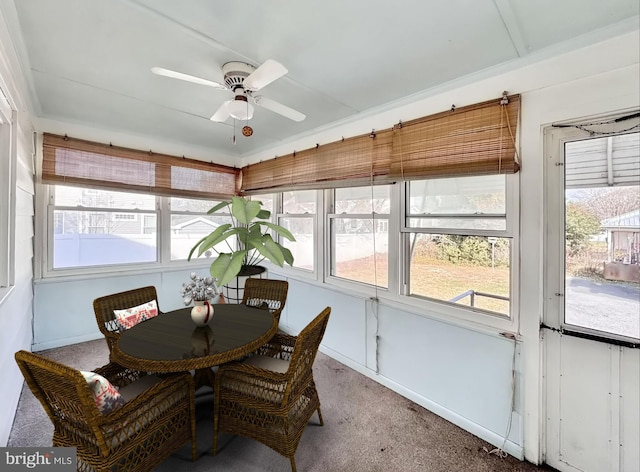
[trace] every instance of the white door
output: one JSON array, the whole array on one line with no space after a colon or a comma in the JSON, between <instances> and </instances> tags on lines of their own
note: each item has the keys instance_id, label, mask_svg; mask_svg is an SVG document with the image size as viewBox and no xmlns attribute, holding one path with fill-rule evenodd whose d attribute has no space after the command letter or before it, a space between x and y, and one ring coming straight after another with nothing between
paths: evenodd
<instances>
[{"instance_id":1,"label":"white door","mask_svg":"<svg viewBox=\"0 0 640 472\"><path fill-rule=\"evenodd\" d=\"M561 471L604 472L639 472L640 467L640 284L638 279L640 248L640 135L637 130L622 131L625 127L636 125L638 121L603 119L575 126L555 127L545 131L546 186L545 291L545 307L543 329L545 396L545 462Z\"/></svg>"}]
</instances>

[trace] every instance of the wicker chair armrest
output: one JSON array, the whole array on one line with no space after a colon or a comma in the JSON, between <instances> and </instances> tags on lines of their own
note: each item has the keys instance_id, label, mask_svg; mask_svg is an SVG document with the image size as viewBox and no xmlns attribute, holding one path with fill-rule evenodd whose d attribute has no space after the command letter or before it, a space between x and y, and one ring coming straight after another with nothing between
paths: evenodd
<instances>
[{"instance_id":1,"label":"wicker chair armrest","mask_svg":"<svg viewBox=\"0 0 640 472\"><path fill-rule=\"evenodd\" d=\"M121 332L117 331L113 331L105 330L104 335L109 341L114 343L120 338L121 334Z\"/></svg>"},{"instance_id":2,"label":"wicker chair armrest","mask_svg":"<svg viewBox=\"0 0 640 472\"><path fill-rule=\"evenodd\" d=\"M256 354L280 359L288 361L291 359L291 355L296 342L297 337L278 332L269 342L268 342L259 348L255 353Z\"/></svg>"},{"instance_id":3,"label":"wicker chair armrest","mask_svg":"<svg viewBox=\"0 0 640 472\"><path fill-rule=\"evenodd\" d=\"M99 415L103 418L97 422L106 438L119 434L123 427L132 427L139 430L152 417L172 409L183 402L191 402L190 397L194 391L193 378L188 372L165 377L157 383L127 402L122 406L105 415Z\"/></svg>"},{"instance_id":4,"label":"wicker chair armrest","mask_svg":"<svg viewBox=\"0 0 640 472\"><path fill-rule=\"evenodd\" d=\"M94 372L104 377L116 387L121 388L133 382L146 375L146 373L124 367L116 363L112 362L105 365L94 369Z\"/></svg>"}]
</instances>

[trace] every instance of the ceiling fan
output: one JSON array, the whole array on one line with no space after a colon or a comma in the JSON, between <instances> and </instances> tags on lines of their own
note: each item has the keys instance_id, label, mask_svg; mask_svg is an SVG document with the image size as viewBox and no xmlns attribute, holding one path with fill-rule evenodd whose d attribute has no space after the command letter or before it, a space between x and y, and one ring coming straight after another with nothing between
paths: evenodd
<instances>
[{"instance_id":1,"label":"ceiling fan","mask_svg":"<svg viewBox=\"0 0 640 472\"><path fill-rule=\"evenodd\" d=\"M209 80L158 67L154 67L150 70L155 74L208 86L222 90L229 90L233 92L234 98L223 103L210 119L216 122L224 122L230 117L239 120L250 120L253 116L254 108L252 104L262 107L297 122L303 121L306 117L304 114L287 106L256 93L264 87L285 75L289 71L277 61L269 59L257 68L249 64L241 62L228 62L223 65L222 70L224 77L224 85Z\"/></svg>"}]
</instances>

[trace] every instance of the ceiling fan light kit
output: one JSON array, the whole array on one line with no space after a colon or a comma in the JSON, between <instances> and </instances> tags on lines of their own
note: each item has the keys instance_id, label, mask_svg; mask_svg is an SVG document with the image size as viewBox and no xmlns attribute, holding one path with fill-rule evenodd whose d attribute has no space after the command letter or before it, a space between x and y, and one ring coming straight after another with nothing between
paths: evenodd
<instances>
[{"instance_id":1,"label":"ceiling fan light kit","mask_svg":"<svg viewBox=\"0 0 640 472\"><path fill-rule=\"evenodd\" d=\"M237 120L248 120L252 118L254 111L254 107L247 102L247 98L243 96L237 96L234 100L227 102L227 108L228 114L233 118Z\"/></svg>"},{"instance_id":2,"label":"ceiling fan light kit","mask_svg":"<svg viewBox=\"0 0 640 472\"><path fill-rule=\"evenodd\" d=\"M281 64L276 61L269 59L257 68L247 63L235 61L225 63L222 67L224 79L224 85L205 79L154 66L151 70L154 74L186 81L219 89L232 91L234 95L233 99L225 101L210 118L213 122L225 122L229 117L242 121L248 121L253 117L254 111L253 104L266 109L297 122L304 120L306 115L285 105L260 95L253 94L288 73L287 69ZM243 133L246 137L251 135Z\"/></svg>"}]
</instances>

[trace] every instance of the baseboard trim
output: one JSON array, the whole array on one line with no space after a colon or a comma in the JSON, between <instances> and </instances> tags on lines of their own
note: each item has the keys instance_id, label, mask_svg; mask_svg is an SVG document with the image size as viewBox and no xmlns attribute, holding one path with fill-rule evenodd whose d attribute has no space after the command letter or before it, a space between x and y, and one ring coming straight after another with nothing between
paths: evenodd
<instances>
[{"instance_id":1,"label":"baseboard trim","mask_svg":"<svg viewBox=\"0 0 640 472\"><path fill-rule=\"evenodd\" d=\"M103 338L102 335L90 334L86 334L88 335L76 336L62 339L58 339L51 341L39 343L34 342L31 347L32 352L37 352L41 351L70 345L88 341L91 341Z\"/></svg>"}]
</instances>

